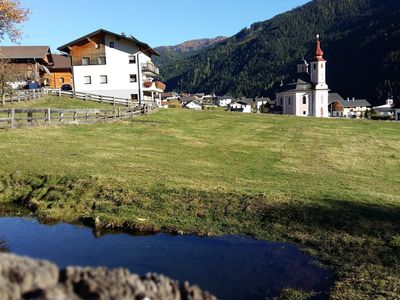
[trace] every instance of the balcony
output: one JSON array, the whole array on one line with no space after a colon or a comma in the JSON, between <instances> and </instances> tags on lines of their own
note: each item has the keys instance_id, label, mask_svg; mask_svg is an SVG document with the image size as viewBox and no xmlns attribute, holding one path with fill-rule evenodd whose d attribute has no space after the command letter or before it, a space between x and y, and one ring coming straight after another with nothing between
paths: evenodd
<instances>
[{"instance_id":1,"label":"balcony","mask_svg":"<svg viewBox=\"0 0 400 300\"><path fill-rule=\"evenodd\" d=\"M152 76L152 77L159 76L159 68L157 67L152 63L143 63L142 66L142 70L145 75Z\"/></svg>"},{"instance_id":2,"label":"balcony","mask_svg":"<svg viewBox=\"0 0 400 300\"><path fill-rule=\"evenodd\" d=\"M143 84L143 88L146 90L150 90L159 92L163 92L166 88L166 85L163 83L159 81L154 82L150 81L144 81Z\"/></svg>"}]
</instances>

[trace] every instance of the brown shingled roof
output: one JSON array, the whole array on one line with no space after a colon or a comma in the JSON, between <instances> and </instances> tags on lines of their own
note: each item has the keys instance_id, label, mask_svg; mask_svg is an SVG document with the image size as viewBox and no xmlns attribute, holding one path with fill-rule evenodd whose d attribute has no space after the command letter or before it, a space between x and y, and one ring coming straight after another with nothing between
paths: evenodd
<instances>
[{"instance_id":1,"label":"brown shingled roof","mask_svg":"<svg viewBox=\"0 0 400 300\"><path fill-rule=\"evenodd\" d=\"M54 67L53 65L52 69L71 69L71 61L69 56L58 54L53 54L52 57L53 55Z\"/></svg>"},{"instance_id":2,"label":"brown shingled roof","mask_svg":"<svg viewBox=\"0 0 400 300\"><path fill-rule=\"evenodd\" d=\"M0 49L0 55L3 57L13 59L42 59L46 57L49 53L51 49L47 46L1 46Z\"/></svg>"}]
</instances>

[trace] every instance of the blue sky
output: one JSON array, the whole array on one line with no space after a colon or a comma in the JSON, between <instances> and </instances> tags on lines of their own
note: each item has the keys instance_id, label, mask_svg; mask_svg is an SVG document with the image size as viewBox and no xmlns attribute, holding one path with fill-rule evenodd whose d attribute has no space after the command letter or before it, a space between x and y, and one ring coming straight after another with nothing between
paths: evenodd
<instances>
[{"instance_id":1,"label":"blue sky","mask_svg":"<svg viewBox=\"0 0 400 300\"><path fill-rule=\"evenodd\" d=\"M208 37L215 37L221 35L230 36L255 22L266 20L276 15L306 3L309 0L169 0L142 1L136 0L73 0L65 1L43 0L22 0L31 11L30 20L23 25L24 36L20 43L22 45L49 45L54 53L56 48L77 38L98 29L103 28L118 33L124 32L130 34L154 47L164 45L174 45L187 40ZM0 44L7 45L12 45L6 40Z\"/></svg>"}]
</instances>

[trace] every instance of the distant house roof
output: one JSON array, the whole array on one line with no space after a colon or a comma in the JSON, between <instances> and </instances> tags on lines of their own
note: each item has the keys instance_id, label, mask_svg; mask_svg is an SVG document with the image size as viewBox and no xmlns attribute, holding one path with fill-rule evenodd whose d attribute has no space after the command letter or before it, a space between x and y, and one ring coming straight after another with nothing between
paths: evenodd
<instances>
[{"instance_id":1,"label":"distant house roof","mask_svg":"<svg viewBox=\"0 0 400 300\"><path fill-rule=\"evenodd\" d=\"M56 54L51 55L53 56L54 65L51 69L55 70L60 69L71 69L71 60L69 56L66 55Z\"/></svg>"},{"instance_id":2,"label":"distant house roof","mask_svg":"<svg viewBox=\"0 0 400 300\"><path fill-rule=\"evenodd\" d=\"M53 61L50 49L48 46L0 46L0 57L4 58L13 59L30 59L37 60L41 62L46 62L52 64Z\"/></svg>"},{"instance_id":3,"label":"distant house roof","mask_svg":"<svg viewBox=\"0 0 400 300\"><path fill-rule=\"evenodd\" d=\"M229 96L217 96L217 98L216 96L217 100L230 100L235 99L233 97Z\"/></svg>"},{"instance_id":4,"label":"distant house roof","mask_svg":"<svg viewBox=\"0 0 400 300\"><path fill-rule=\"evenodd\" d=\"M198 106L202 106L202 103L199 102L195 100L193 100L188 102L184 105L187 106L190 104L194 104Z\"/></svg>"},{"instance_id":5,"label":"distant house roof","mask_svg":"<svg viewBox=\"0 0 400 300\"><path fill-rule=\"evenodd\" d=\"M237 103L241 103L239 102L249 105L253 105L254 103L254 99L252 98L245 98L244 97L240 98L240 99L235 102Z\"/></svg>"},{"instance_id":6,"label":"distant house roof","mask_svg":"<svg viewBox=\"0 0 400 300\"><path fill-rule=\"evenodd\" d=\"M179 100L183 103L189 103L189 102L197 100L195 97L184 96L180 96L182 97L179 97Z\"/></svg>"},{"instance_id":7,"label":"distant house roof","mask_svg":"<svg viewBox=\"0 0 400 300\"><path fill-rule=\"evenodd\" d=\"M337 93L329 93L328 103L330 104L334 102L341 102L346 101Z\"/></svg>"},{"instance_id":8,"label":"distant house roof","mask_svg":"<svg viewBox=\"0 0 400 300\"><path fill-rule=\"evenodd\" d=\"M148 44L142 42L138 40L132 36L127 36L114 33L107 30L101 29L99 29L82 37L75 40L64 45L59 47L58 50L62 51L63 52L69 53L69 49L68 47L75 45L91 37L102 33L111 35L119 39L125 40L129 42L132 42L138 45L140 51L147 51L151 54L158 56L159 56L159 53L148 45Z\"/></svg>"},{"instance_id":9,"label":"distant house roof","mask_svg":"<svg viewBox=\"0 0 400 300\"><path fill-rule=\"evenodd\" d=\"M335 93L331 93L330 95L329 93L329 98L328 103L331 104L335 102L339 102L342 106L346 108L365 107L370 107L371 105L367 100L363 99L354 99L344 100L339 94Z\"/></svg>"}]
</instances>

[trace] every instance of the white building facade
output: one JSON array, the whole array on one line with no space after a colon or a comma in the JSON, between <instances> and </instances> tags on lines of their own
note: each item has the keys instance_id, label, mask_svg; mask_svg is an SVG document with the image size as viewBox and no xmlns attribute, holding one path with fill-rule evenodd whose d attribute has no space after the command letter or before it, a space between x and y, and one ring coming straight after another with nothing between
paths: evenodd
<instances>
[{"instance_id":1,"label":"white building facade","mask_svg":"<svg viewBox=\"0 0 400 300\"><path fill-rule=\"evenodd\" d=\"M101 29L58 48L61 51L68 53L71 57L73 72L74 87L75 91L136 100L161 101L161 94L166 86L160 82L153 80L160 75L158 68L153 64L151 59L153 55L159 55L156 51L146 44L139 41L134 38L117 34Z\"/></svg>"},{"instance_id":2,"label":"white building facade","mask_svg":"<svg viewBox=\"0 0 400 300\"><path fill-rule=\"evenodd\" d=\"M322 50L320 44L319 36L317 36L316 47L314 58L310 65L304 59L297 65L298 77L298 81L284 85L282 84L276 94L277 105L283 107L283 114L302 116L329 117L328 105L329 95L329 89L326 80L326 61L323 57L324 52Z\"/></svg>"}]
</instances>

